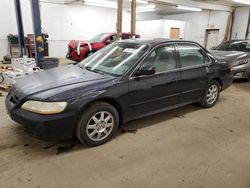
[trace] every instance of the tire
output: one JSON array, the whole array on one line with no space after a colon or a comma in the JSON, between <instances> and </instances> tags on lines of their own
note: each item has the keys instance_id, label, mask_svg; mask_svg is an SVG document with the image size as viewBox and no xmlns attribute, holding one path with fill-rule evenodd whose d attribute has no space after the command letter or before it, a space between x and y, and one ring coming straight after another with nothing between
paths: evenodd
<instances>
[{"instance_id":1,"label":"tire","mask_svg":"<svg viewBox=\"0 0 250 188\"><path fill-rule=\"evenodd\" d=\"M210 108L214 106L218 100L219 99L220 91L220 87L219 83L215 80L212 80L208 85L208 86L202 97L200 103L199 101L199 105L205 108Z\"/></svg>"},{"instance_id":2,"label":"tire","mask_svg":"<svg viewBox=\"0 0 250 188\"><path fill-rule=\"evenodd\" d=\"M83 144L85 144L92 147L101 145L107 142L113 137L116 132L118 128L119 122L119 115L116 109L111 105L107 103L103 102L96 102L98 103L93 103L88 109L83 112L77 125L75 130L75 134L79 141Z\"/></svg>"}]
</instances>

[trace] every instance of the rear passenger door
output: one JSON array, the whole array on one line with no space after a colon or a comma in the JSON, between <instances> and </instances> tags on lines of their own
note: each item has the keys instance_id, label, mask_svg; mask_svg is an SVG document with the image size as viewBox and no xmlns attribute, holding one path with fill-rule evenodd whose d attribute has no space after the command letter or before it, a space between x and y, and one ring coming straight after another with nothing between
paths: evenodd
<instances>
[{"instance_id":1,"label":"rear passenger door","mask_svg":"<svg viewBox=\"0 0 250 188\"><path fill-rule=\"evenodd\" d=\"M186 103L191 102L198 101L207 86L208 82L208 76L209 70L208 68L210 64L210 59L206 54L201 47L195 44L191 43L179 43L177 46L178 51L178 55L181 68L181 79L180 84L182 92L181 93L181 103Z\"/></svg>"}]
</instances>

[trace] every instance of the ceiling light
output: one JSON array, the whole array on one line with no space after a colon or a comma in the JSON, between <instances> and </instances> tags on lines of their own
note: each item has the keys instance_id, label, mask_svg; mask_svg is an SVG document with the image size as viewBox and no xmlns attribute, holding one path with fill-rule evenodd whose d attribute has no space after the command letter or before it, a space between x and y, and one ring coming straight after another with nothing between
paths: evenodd
<instances>
[{"instance_id":1,"label":"ceiling light","mask_svg":"<svg viewBox=\"0 0 250 188\"><path fill-rule=\"evenodd\" d=\"M202 9L200 8L191 7L178 5L177 8L178 9L184 10L195 11L202 11Z\"/></svg>"},{"instance_id":2,"label":"ceiling light","mask_svg":"<svg viewBox=\"0 0 250 188\"><path fill-rule=\"evenodd\" d=\"M156 10L156 6L153 4L149 5L141 6L138 6L136 11L137 13L146 12L151 12Z\"/></svg>"},{"instance_id":3,"label":"ceiling light","mask_svg":"<svg viewBox=\"0 0 250 188\"><path fill-rule=\"evenodd\" d=\"M147 9L143 10L139 10L135 11L138 13L147 12L153 12L157 10L155 9Z\"/></svg>"},{"instance_id":4,"label":"ceiling light","mask_svg":"<svg viewBox=\"0 0 250 188\"><path fill-rule=\"evenodd\" d=\"M149 4L149 2L145 0L136 0L136 3L147 4ZM127 0L131 2L133 1L131 0Z\"/></svg>"},{"instance_id":5,"label":"ceiling light","mask_svg":"<svg viewBox=\"0 0 250 188\"><path fill-rule=\"evenodd\" d=\"M155 9L155 5L153 4L150 5L140 6L137 7L137 10L142 10L151 9Z\"/></svg>"},{"instance_id":6,"label":"ceiling light","mask_svg":"<svg viewBox=\"0 0 250 188\"><path fill-rule=\"evenodd\" d=\"M250 1L248 0L233 0L233 1L238 3L250 5Z\"/></svg>"},{"instance_id":7,"label":"ceiling light","mask_svg":"<svg viewBox=\"0 0 250 188\"><path fill-rule=\"evenodd\" d=\"M117 7L117 3L105 0L84 0L84 4L87 5L92 6L103 7L108 8L112 8L116 9Z\"/></svg>"}]
</instances>

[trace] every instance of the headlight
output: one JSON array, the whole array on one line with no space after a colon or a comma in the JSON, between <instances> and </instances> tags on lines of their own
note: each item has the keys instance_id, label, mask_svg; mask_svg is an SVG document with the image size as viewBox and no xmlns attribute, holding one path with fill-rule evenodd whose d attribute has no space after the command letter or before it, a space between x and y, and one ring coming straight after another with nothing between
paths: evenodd
<instances>
[{"instance_id":1,"label":"headlight","mask_svg":"<svg viewBox=\"0 0 250 188\"><path fill-rule=\"evenodd\" d=\"M51 114L55 114L60 113L64 111L67 105L67 103L65 102L50 102L32 101L31 100L24 103L21 108L25 110L40 114L46 115Z\"/></svg>"}]
</instances>

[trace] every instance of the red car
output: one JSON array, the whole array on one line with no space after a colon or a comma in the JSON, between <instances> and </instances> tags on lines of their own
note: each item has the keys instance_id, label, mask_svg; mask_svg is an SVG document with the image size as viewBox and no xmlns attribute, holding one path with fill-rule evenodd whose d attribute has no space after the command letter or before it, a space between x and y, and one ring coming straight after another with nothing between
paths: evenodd
<instances>
[{"instance_id":1,"label":"red car","mask_svg":"<svg viewBox=\"0 0 250 188\"><path fill-rule=\"evenodd\" d=\"M84 41L72 40L68 45L68 52L66 56L69 59L74 61L79 62L81 61L95 52L116 41L117 37L117 33L102 33L97 35L88 41ZM132 36L131 35L130 33L122 33L122 39L128 39ZM140 39L140 35L136 35L135 37Z\"/></svg>"}]
</instances>

